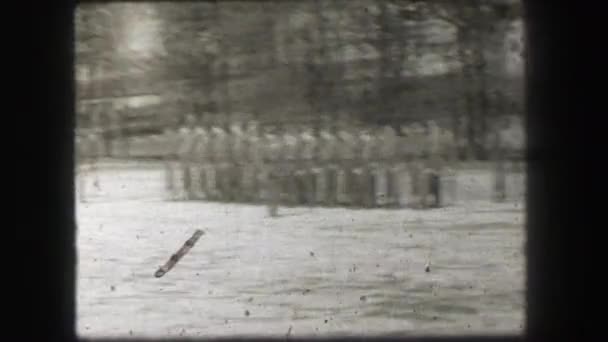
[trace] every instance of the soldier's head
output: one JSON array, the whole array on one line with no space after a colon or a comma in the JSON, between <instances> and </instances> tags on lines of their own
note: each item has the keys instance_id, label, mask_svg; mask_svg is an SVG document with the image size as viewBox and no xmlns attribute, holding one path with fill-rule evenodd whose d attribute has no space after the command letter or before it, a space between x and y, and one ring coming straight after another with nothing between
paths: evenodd
<instances>
[{"instance_id":1,"label":"soldier's head","mask_svg":"<svg viewBox=\"0 0 608 342\"><path fill-rule=\"evenodd\" d=\"M257 134L259 129L259 125L257 121L253 120L247 122L247 132Z\"/></svg>"},{"instance_id":2,"label":"soldier's head","mask_svg":"<svg viewBox=\"0 0 608 342\"><path fill-rule=\"evenodd\" d=\"M240 133L241 131L241 124L238 122L232 122L229 127L230 132L233 133Z\"/></svg>"},{"instance_id":3,"label":"soldier's head","mask_svg":"<svg viewBox=\"0 0 608 342\"><path fill-rule=\"evenodd\" d=\"M187 127L191 127L195 126L197 120L194 114L189 113L184 115L182 121L182 125Z\"/></svg>"}]
</instances>

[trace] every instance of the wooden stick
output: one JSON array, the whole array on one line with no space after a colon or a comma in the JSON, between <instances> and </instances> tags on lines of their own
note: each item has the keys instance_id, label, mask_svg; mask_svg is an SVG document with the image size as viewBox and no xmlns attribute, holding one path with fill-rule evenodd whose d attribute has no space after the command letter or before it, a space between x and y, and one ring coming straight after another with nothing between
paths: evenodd
<instances>
[{"instance_id":1,"label":"wooden stick","mask_svg":"<svg viewBox=\"0 0 608 342\"><path fill-rule=\"evenodd\" d=\"M186 255L204 233L202 230L196 230L196 231L191 238L187 240L184 244L176 253L172 255L168 261L155 272L155 277L159 278L163 276L172 269L183 256Z\"/></svg>"}]
</instances>

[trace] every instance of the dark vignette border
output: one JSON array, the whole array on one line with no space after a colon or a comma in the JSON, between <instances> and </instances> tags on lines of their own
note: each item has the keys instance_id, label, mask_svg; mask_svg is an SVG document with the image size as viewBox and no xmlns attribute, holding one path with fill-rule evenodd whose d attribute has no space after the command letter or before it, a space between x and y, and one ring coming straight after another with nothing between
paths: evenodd
<instances>
[{"instance_id":1,"label":"dark vignette border","mask_svg":"<svg viewBox=\"0 0 608 342\"><path fill-rule=\"evenodd\" d=\"M596 76L590 65L600 57L589 50L602 39L591 39L594 30L601 32L602 19L588 20L585 15L604 12L570 3L524 0L529 47L527 63L527 85L528 181L527 300L528 304L526 337L532 340L589 339L592 331L602 325L593 325L593 312L579 309L581 304L593 302L593 283L586 281L585 274L594 259L582 252L599 252L589 242L602 225L594 225L591 216L599 211L597 199L599 172L601 125L595 125L592 114L600 92L585 77ZM76 271L73 165L74 88L72 43L74 35L72 21L73 0L57 0L39 4L28 4L18 26L26 35L9 52L23 52L27 64L12 87L22 87L24 97L19 99L18 111L6 115L20 114L26 120L16 126L19 140L13 140L13 144L26 140L31 144L23 154L27 162L11 168L24 178L19 181L18 194L10 200L22 206L12 227L17 238L9 263L17 262L17 272L4 274L5 283L17 284L16 291L5 292L5 296L16 301L8 313L18 320L8 328L9 340L75 341ZM410 338L416 340L516 341L522 337L495 337L472 336L453 338ZM319 340L398 340L394 338L324 338Z\"/></svg>"}]
</instances>

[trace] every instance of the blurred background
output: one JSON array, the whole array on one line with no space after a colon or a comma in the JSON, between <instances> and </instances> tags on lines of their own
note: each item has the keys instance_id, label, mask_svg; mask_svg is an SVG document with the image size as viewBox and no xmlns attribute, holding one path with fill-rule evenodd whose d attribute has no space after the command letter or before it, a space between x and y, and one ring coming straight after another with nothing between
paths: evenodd
<instances>
[{"instance_id":1,"label":"blurred background","mask_svg":"<svg viewBox=\"0 0 608 342\"><path fill-rule=\"evenodd\" d=\"M338 0L334 1L179 2L81 4L76 13L76 33L77 130L83 134L91 130L101 134L105 145L104 154L109 157L158 157L162 140L154 139L165 127L177 125L186 113L193 113L209 122L225 125L232 121L257 120L263 125L297 121L322 126L332 121L347 120L364 124L400 124L433 119L452 132L461 147L461 159L483 160L488 158L490 129L498 117L511 117L515 129L523 130L523 25L520 2L507 0L413 1Z\"/></svg>"}]
</instances>

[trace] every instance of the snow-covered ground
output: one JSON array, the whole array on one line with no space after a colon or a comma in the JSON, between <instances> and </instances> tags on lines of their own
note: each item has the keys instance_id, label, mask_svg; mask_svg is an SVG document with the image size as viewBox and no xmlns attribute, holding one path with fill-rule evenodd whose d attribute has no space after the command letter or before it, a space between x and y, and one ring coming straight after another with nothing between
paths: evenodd
<instances>
[{"instance_id":1,"label":"snow-covered ground","mask_svg":"<svg viewBox=\"0 0 608 342\"><path fill-rule=\"evenodd\" d=\"M498 205L485 200L484 189L489 189L491 177L482 171L462 173L459 179L465 194L457 206L433 210L355 210L336 208L282 208L278 218L269 218L264 206L193 202L167 202L163 201L162 170L153 166L133 165L129 167L104 167L98 172L100 191L91 186L93 176L86 179L89 202L77 204L79 266L78 271L78 334L84 337L112 337L133 335L139 337L257 335L287 336L409 334L517 333L522 329L525 313L524 209L521 200ZM205 230L205 234L191 251L164 278L155 278L154 273L197 229ZM425 264L430 261L430 272L425 272Z\"/></svg>"}]
</instances>

